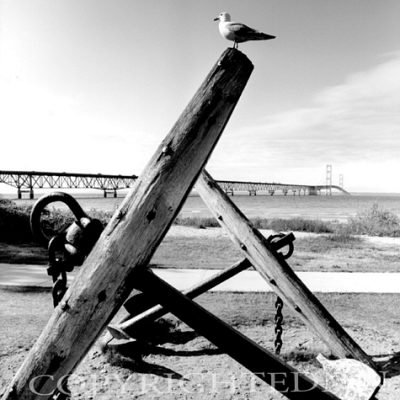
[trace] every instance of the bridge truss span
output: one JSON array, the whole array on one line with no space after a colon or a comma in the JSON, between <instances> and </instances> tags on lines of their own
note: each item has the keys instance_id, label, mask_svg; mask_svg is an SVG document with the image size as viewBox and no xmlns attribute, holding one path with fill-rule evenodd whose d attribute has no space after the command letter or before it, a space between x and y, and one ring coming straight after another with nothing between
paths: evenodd
<instances>
[{"instance_id":1,"label":"bridge truss span","mask_svg":"<svg viewBox=\"0 0 400 400\"><path fill-rule=\"evenodd\" d=\"M0 170L0 183L6 184L16 188L18 197L21 200L23 193L29 193L29 198L34 199L34 189L95 189L102 190L105 198L109 193L116 197L118 190L131 188L134 184L138 177L135 175L111 175L99 174L43 172L31 171L18 171ZM350 194L340 187L332 185L307 185L260 182L232 181L221 180L217 182L226 193L233 196L236 193L247 193L251 196L261 192L271 195L278 194L289 195L310 195L331 194L333 188L345 194Z\"/></svg>"},{"instance_id":2,"label":"bridge truss span","mask_svg":"<svg viewBox=\"0 0 400 400\"><path fill-rule=\"evenodd\" d=\"M128 176L120 175L87 174L79 173L67 173L27 171L0 171L0 172L0 182L11 186L17 188L18 199L22 198L22 194L25 192L29 193L29 198L34 199L34 189L96 189L103 190L105 198L111 192L116 198L117 190L131 188L138 177L135 175Z\"/></svg>"},{"instance_id":3,"label":"bridge truss span","mask_svg":"<svg viewBox=\"0 0 400 400\"><path fill-rule=\"evenodd\" d=\"M294 184L259 182L233 181L217 181L223 190L228 194L233 196L236 192L248 192L249 195L257 195L257 192L262 192L270 194L268 195L281 194L286 195L290 194L297 195L320 195L324 193L331 193L330 189L335 189L344 194L350 194L339 186L333 185L328 186L326 185L304 185Z\"/></svg>"}]
</instances>

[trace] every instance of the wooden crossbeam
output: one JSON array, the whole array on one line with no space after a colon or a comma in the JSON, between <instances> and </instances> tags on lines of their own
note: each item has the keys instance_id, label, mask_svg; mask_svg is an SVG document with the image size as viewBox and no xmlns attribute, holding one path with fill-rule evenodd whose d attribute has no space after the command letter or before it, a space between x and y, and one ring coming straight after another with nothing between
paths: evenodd
<instances>
[{"instance_id":1,"label":"wooden crossbeam","mask_svg":"<svg viewBox=\"0 0 400 400\"><path fill-rule=\"evenodd\" d=\"M263 236L250 222L223 191L207 172L203 171L197 183L196 188L201 197L210 210L224 228L232 240L249 260L269 285L300 318L319 335L335 355L341 358L349 357L361 361L375 370L378 369L372 360L351 337L326 309L295 273L280 254L276 253Z\"/></svg>"},{"instance_id":2,"label":"wooden crossbeam","mask_svg":"<svg viewBox=\"0 0 400 400\"><path fill-rule=\"evenodd\" d=\"M138 272L137 282L141 290L155 298L161 304L172 313L193 329L252 372L258 377L279 391L290 400L341 400L334 395L308 378L267 350L263 348L212 314L164 281L155 275L151 270L144 269Z\"/></svg>"},{"instance_id":3,"label":"wooden crossbeam","mask_svg":"<svg viewBox=\"0 0 400 400\"><path fill-rule=\"evenodd\" d=\"M43 398L31 390L30 384L34 381L36 393L49 393L54 390L59 380L73 371L88 351L99 335L127 298L134 285L136 270L146 266L174 220L215 146L242 92L253 69L253 65L243 53L231 48L225 51L210 72L170 132L161 144L148 164L135 185L114 215L82 267L80 272L56 309L5 393L3 400L22 400Z\"/></svg>"},{"instance_id":4,"label":"wooden crossbeam","mask_svg":"<svg viewBox=\"0 0 400 400\"><path fill-rule=\"evenodd\" d=\"M146 303L146 309L138 313L135 307L135 297L131 298L123 305L130 314L128 317L116 325L109 325L107 328L113 337L117 339L128 339L134 337L136 330L147 323L154 321L168 313L168 310L157 302L156 298L145 294L146 298L150 300ZM190 299L193 299L197 297L218 285L252 266L246 258L224 270L218 272L211 277L190 288L182 293ZM107 343L108 339L107 337L103 342Z\"/></svg>"}]
</instances>

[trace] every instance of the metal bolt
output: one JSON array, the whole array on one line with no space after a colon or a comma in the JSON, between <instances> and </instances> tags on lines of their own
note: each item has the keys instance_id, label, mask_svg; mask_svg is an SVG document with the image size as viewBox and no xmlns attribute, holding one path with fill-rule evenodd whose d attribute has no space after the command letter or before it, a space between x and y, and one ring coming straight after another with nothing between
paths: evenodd
<instances>
[{"instance_id":1,"label":"metal bolt","mask_svg":"<svg viewBox=\"0 0 400 400\"><path fill-rule=\"evenodd\" d=\"M166 155L170 155L172 152L172 151L169 145L164 145L166 146L163 146L162 150L162 154L166 156Z\"/></svg>"}]
</instances>

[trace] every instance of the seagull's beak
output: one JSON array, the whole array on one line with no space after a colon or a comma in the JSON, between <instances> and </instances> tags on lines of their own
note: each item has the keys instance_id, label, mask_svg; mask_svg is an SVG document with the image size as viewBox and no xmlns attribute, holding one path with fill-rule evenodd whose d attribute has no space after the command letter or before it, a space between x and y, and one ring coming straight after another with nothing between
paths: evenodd
<instances>
[{"instance_id":1,"label":"seagull's beak","mask_svg":"<svg viewBox=\"0 0 400 400\"><path fill-rule=\"evenodd\" d=\"M217 17L213 19L213 21L217 21L221 18Z\"/></svg>"}]
</instances>

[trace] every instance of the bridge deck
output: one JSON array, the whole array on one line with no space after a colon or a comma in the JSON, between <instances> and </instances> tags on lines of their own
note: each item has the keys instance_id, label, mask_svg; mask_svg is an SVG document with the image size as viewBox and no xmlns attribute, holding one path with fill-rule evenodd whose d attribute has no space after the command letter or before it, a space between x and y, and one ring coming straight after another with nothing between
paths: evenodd
<instances>
[{"instance_id":1,"label":"bridge deck","mask_svg":"<svg viewBox=\"0 0 400 400\"><path fill-rule=\"evenodd\" d=\"M138 177L135 175L121 175L55 172L21 171L0 170L0 182L8 185L17 188L18 198L22 198L22 193L28 192L31 199L34 197L34 189L42 188L47 189L94 189L103 190L105 198L110 191L116 198L117 190L131 188ZM324 191L329 194L333 188L343 193L348 194L344 189L338 186L314 185L305 185L280 183L233 181L217 181L218 183L226 193L233 195L238 192L248 192L249 195L255 195L259 192L266 192L271 195L279 192L285 195L291 193L295 195L315 195L320 194Z\"/></svg>"}]
</instances>

